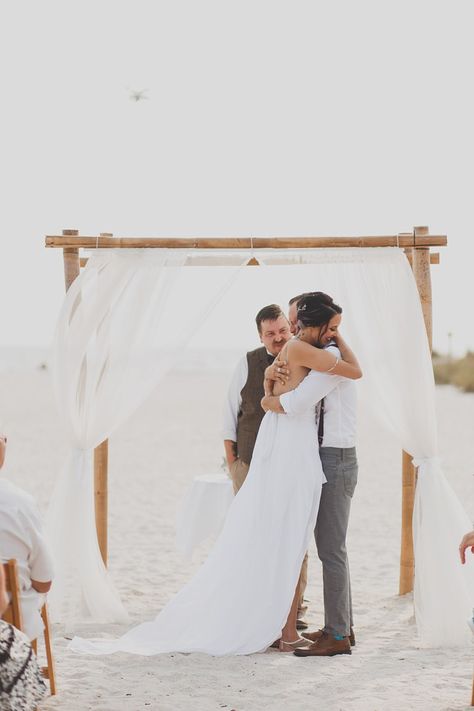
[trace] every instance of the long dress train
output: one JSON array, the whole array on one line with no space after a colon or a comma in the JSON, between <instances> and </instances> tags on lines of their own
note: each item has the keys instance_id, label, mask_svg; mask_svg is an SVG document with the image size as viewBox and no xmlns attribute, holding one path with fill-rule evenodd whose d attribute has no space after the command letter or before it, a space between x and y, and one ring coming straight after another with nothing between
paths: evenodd
<instances>
[{"instance_id":1,"label":"long dress train","mask_svg":"<svg viewBox=\"0 0 474 711\"><path fill-rule=\"evenodd\" d=\"M261 424L250 468L245 482L230 507L223 530L206 560L191 580L167 604L154 620L141 624L116 640L87 640L75 637L69 646L80 653L105 654L121 651L144 655L171 652L203 652L215 656L248 654L265 650L279 636L288 616L304 556L315 525L324 476L319 458L314 408L296 416L267 413Z\"/></svg>"}]
</instances>

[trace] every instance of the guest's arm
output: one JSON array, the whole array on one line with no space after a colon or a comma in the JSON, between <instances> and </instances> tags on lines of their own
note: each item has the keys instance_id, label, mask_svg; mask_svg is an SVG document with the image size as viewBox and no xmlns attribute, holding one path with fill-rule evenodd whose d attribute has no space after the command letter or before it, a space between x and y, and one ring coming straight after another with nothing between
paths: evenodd
<instances>
[{"instance_id":1,"label":"guest's arm","mask_svg":"<svg viewBox=\"0 0 474 711\"><path fill-rule=\"evenodd\" d=\"M465 554L467 549L469 546L474 554L474 529L473 531L466 533L461 541L459 548L459 551L462 564L465 564L466 560Z\"/></svg>"},{"instance_id":2,"label":"guest's arm","mask_svg":"<svg viewBox=\"0 0 474 711\"><path fill-rule=\"evenodd\" d=\"M42 582L31 579L31 584L32 586L37 592L41 593L45 593L49 592L50 589L52 584L52 581Z\"/></svg>"},{"instance_id":3,"label":"guest's arm","mask_svg":"<svg viewBox=\"0 0 474 711\"><path fill-rule=\"evenodd\" d=\"M29 532L30 550L28 559L28 563L32 588L41 593L47 593L51 587L54 574L53 557L48 543L43 533L42 523L38 512L35 506L32 506L29 511L25 511L22 515L24 518L24 530Z\"/></svg>"},{"instance_id":4,"label":"guest's arm","mask_svg":"<svg viewBox=\"0 0 474 711\"><path fill-rule=\"evenodd\" d=\"M5 583L5 578L3 566L0 562L0 617L4 613L9 603Z\"/></svg>"},{"instance_id":5,"label":"guest's arm","mask_svg":"<svg viewBox=\"0 0 474 711\"><path fill-rule=\"evenodd\" d=\"M4 463L5 458L6 446L7 439L5 435L1 434L0 435L0 469L1 469Z\"/></svg>"}]
</instances>

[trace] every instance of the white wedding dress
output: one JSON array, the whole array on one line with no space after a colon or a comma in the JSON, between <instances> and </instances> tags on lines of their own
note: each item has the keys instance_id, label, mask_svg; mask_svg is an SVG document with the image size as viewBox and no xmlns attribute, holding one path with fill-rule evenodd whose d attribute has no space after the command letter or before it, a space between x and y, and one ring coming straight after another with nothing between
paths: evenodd
<instances>
[{"instance_id":1,"label":"white wedding dress","mask_svg":"<svg viewBox=\"0 0 474 711\"><path fill-rule=\"evenodd\" d=\"M262 421L247 478L230 507L223 530L206 560L191 580L167 604L154 620L141 624L115 640L87 640L75 637L69 646L80 653L107 654L120 651L143 655L171 652L201 652L216 656L248 654L263 651L279 637L288 616L304 556L315 526L324 476L319 457L314 409L313 405L306 413L292 416L267 413Z\"/></svg>"}]
</instances>

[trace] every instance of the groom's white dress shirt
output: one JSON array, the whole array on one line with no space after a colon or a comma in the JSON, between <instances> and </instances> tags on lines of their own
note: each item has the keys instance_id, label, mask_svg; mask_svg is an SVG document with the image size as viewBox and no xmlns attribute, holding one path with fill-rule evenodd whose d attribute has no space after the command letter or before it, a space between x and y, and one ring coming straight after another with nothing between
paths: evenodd
<instances>
[{"instance_id":1,"label":"groom's white dress shirt","mask_svg":"<svg viewBox=\"0 0 474 711\"><path fill-rule=\"evenodd\" d=\"M281 395L280 400L282 407L288 415L297 414L304 412L324 398L324 433L322 447L348 448L356 447L357 392L355 381L336 375L314 371L310 371L296 389ZM329 351L340 357L339 350L334 346L329 346Z\"/></svg>"}]
</instances>

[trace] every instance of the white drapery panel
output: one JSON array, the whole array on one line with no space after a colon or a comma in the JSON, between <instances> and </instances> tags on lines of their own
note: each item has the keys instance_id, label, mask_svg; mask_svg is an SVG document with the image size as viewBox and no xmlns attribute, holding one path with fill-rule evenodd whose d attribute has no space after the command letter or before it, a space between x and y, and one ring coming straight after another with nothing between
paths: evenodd
<instances>
[{"instance_id":1,"label":"white drapery panel","mask_svg":"<svg viewBox=\"0 0 474 711\"><path fill-rule=\"evenodd\" d=\"M419 465L414 514L415 585L414 590L415 613L420 642L429 646L462 645L470 640L471 633L465 621L471 616L474 594L474 571L472 566L460 566L457 546L463 534L472 528L472 524L445 477L438 459L434 382L431 358L418 292L412 271L402 250L395 248L355 249L332 249L293 253L291 262L312 265L301 269L301 291L312 290L327 291L344 309L343 329L361 362L365 378L360 382L361 396L382 422L396 437L401 448L413 456L415 465ZM289 263L288 255L276 252L260 257L267 264Z\"/></svg>"},{"instance_id":2,"label":"white drapery panel","mask_svg":"<svg viewBox=\"0 0 474 711\"><path fill-rule=\"evenodd\" d=\"M222 261L222 254L156 250L105 250L94 253L87 267L69 290L60 318L57 334L55 376L57 395L73 448L70 464L53 498L50 520L60 568L59 584L55 583L57 601L62 603L62 619L76 616L81 592L88 614L98 621L124 619L124 610L109 581L99 554L94 530L92 476L89 460L91 450L107 437L151 391L172 361L178 346L190 338L189 322L198 326L233 280L242 295L258 282L260 296L256 309L274 299L276 283L281 294L288 279L297 277L298 291L325 291L344 307L344 332L359 356L364 372L361 395L419 466L414 519L416 571L415 586L416 619L422 642L433 645L462 643L471 636L465 621L470 616L474 583L472 567L461 567L457 558L458 541L471 524L444 477L438 459L433 375L429 349L415 280L402 250L392 248L304 250L271 250L255 254L262 265L259 269L241 269L250 254L242 251L226 256L225 285L213 280L214 298L197 290L194 317L186 312L186 325L174 311L173 294L185 270L178 269L184 263L211 265Z\"/></svg>"},{"instance_id":3,"label":"white drapery panel","mask_svg":"<svg viewBox=\"0 0 474 711\"><path fill-rule=\"evenodd\" d=\"M48 514L47 526L57 565L55 581L50 597L53 617L69 624L85 617L98 622L127 621L127 615L101 558L95 528L92 451L130 416L151 392L173 363L181 349L219 298L229 287L239 270L218 280L211 297L191 294L186 302L178 298L186 284L182 268L188 255L185 250L138 250L98 250L91 253L87 266L70 287L59 317L53 352L53 378L57 402L71 447L71 454L57 483ZM175 302L181 304L180 310L175 309Z\"/></svg>"}]
</instances>

